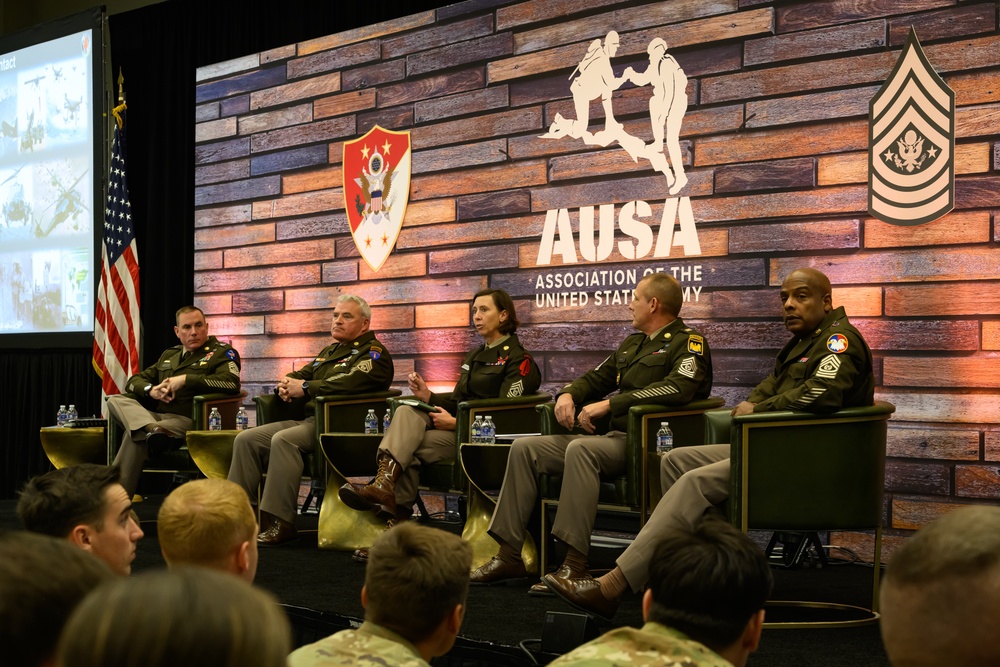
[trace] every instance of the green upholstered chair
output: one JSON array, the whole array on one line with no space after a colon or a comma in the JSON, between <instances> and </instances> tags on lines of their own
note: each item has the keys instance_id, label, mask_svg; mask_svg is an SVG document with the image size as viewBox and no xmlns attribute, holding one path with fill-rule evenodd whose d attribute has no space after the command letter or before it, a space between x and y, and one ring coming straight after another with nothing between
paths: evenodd
<instances>
[{"instance_id":1,"label":"green upholstered chair","mask_svg":"<svg viewBox=\"0 0 1000 667\"><path fill-rule=\"evenodd\" d=\"M640 530L652 509L650 488L659 489L659 465L655 450L656 434L662 421L669 421L676 447L703 444L706 432L704 418L705 412L724 406L725 400L716 396L690 402L684 406L668 407L660 405L635 405L629 409L626 436L626 469L623 475L602 480L598 504L599 511L625 512L636 516ZM538 487L542 505L541 520L541 573L546 571L548 556L549 530L547 508L558 505L562 476L543 474L539 476ZM587 434L581 429L567 430L555 419L555 403L537 406L541 416L541 433L546 434ZM602 426L607 429L607 419Z\"/></svg>"},{"instance_id":2,"label":"green upholstered chair","mask_svg":"<svg viewBox=\"0 0 1000 667\"><path fill-rule=\"evenodd\" d=\"M208 431L208 417L213 407L218 409L222 417L222 429L235 429L235 416L247 394L246 390L236 394L212 393L194 396L192 409L193 431ZM144 466L144 470L163 472L198 472L198 467L194 464L185 444L178 449L150 455ZM111 416L108 420L108 463L113 462L121 443L123 435L123 426ZM151 405L147 400L138 399L153 410L155 402Z\"/></svg>"},{"instance_id":3,"label":"green upholstered chair","mask_svg":"<svg viewBox=\"0 0 1000 667\"><path fill-rule=\"evenodd\" d=\"M456 445L470 440L471 425L477 415L485 414L491 415L499 433L537 432L538 418L533 406L552 399L548 393L537 393L513 398L475 399L459 402L456 420ZM336 494L327 494L321 508L318 539L320 547L341 550L351 550L369 546L376 536L384 530L385 523L370 512L360 513L344 506ZM377 450L382 438L342 432L327 432L322 436L323 451L329 466L328 473L331 485L345 483L347 478L373 476L376 471ZM468 486L460 455L453 459L420 467L420 486L429 490L466 494ZM394 412L400 399L388 398L389 409ZM357 425L362 427L362 420L358 419Z\"/></svg>"},{"instance_id":4,"label":"green upholstered chair","mask_svg":"<svg viewBox=\"0 0 1000 667\"><path fill-rule=\"evenodd\" d=\"M729 442L731 446L731 468L728 513L731 522L745 532L752 530L816 532L830 530L875 532L871 608L853 607L861 616L842 620L794 621L768 624L781 627L856 625L875 622L878 618L878 588L880 569L887 422L896 406L878 400L873 406L846 408L828 415L788 411L756 413L730 419L728 411L717 411L707 414L706 442ZM846 609L852 611L850 606L824 602L782 602L768 605Z\"/></svg>"}]
</instances>

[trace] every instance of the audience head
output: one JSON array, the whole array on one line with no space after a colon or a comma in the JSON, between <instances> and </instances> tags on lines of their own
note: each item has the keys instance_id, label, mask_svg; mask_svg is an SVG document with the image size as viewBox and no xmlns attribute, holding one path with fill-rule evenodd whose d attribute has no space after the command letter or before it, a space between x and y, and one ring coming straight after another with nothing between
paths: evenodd
<instances>
[{"instance_id":1,"label":"audience head","mask_svg":"<svg viewBox=\"0 0 1000 667\"><path fill-rule=\"evenodd\" d=\"M1000 664L1000 642L991 621L1000 617L1000 506L969 506L944 515L917 532L895 553L888 566L880 591L882 637L891 664L895 667L937 666L968 667Z\"/></svg>"},{"instance_id":2,"label":"audience head","mask_svg":"<svg viewBox=\"0 0 1000 667\"><path fill-rule=\"evenodd\" d=\"M362 597L366 620L391 630L416 645L426 660L447 653L457 636L463 618L471 568L472 550L468 543L450 533L407 521L379 535L370 549Z\"/></svg>"},{"instance_id":3,"label":"audience head","mask_svg":"<svg viewBox=\"0 0 1000 667\"><path fill-rule=\"evenodd\" d=\"M157 531L162 552L168 566L185 565L197 565L234 573L252 583L256 571L258 558L256 536L258 532L258 524L246 493L239 485L224 479L201 479L188 482L178 487L169 494L162 504L158 514Z\"/></svg>"},{"instance_id":4,"label":"audience head","mask_svg":"<svg viewBox=\"0 0 1000 667\"><path fill-rule=\"evenodd\" d=\"M816 269L808 268L801 268L793 271L783 281L780 292L784 323L787 329L797 336L804 336L812 332L832 309L832 287L826 275Z\"/></svg>"},{"instance_id":5,"label":"audience head","mask_svg":"<svg viewBox=\"0 0 1000 667\"><path fill-rule=\"evenodd\" d=\"M112 581L96 589L78 606L66 625L59 643L56 664L62 667L214 667L221 665L239 665L243 667L284 667L291 645L290 627L287 618L272 596L242 582L227 574L203 568L178 568Z\"/></svg>"},{"instance_id":6,"label":"audience head","mask_svg":"<svg viewBox=\"0 0 1000 667\"><path fill-rule=\"evenodd\" d=\"M738 667L745 664L747 657L758 646L764 615L763 608L772 588L772 576L764 554L750 538L726 522L708 516L692 528L677 528L666 532L654 551L649 570L649 587L643 599L645 621L658 623L677 629L725 657Z\"/></svg>"},{"instance_id":7,"label":"audience head","mask_svg":"<svg viewBox=\"0 0 1000 667\"><path fill-rule=\"evenodd\" d=\"M17 505L17 513L26 530L66 539L103 560L118 574L129 575L135 555L136 543L144 535L133 514L131 498L119 482L119 470L114 467L89 464L54 470L30 479L21 492Z\"/></svg>"},{"instance_id":8,"label":"audience head","mask_svg":"<svg viewBox=\"0 0 1000 667\"><path fill-rule=\"evenodd\" d=\"M0 533L0 642L4 657L4 663L21 667L36 667L52 664L60 632L74 609L86 595L104 581L113 577L110 568L100 560L63 540L44 535L20 531Z\"/></svg>"}]
</instances>

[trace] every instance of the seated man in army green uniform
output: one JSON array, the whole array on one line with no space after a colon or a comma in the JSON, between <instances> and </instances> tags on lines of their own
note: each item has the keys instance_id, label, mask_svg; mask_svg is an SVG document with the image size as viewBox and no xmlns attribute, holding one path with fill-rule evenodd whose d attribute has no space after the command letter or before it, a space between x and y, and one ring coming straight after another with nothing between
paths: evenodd
<instances>
[{"instance_id":1,"label":"seated man in army green uniform","mask_svg":"<svg viewBox=\"0 0 1000 667\"><path fill-rule=\"evenodd\" d=\"M135 493L149 446L164 448L181 445L184 434L194 426L192 418L193 396L205 393L237 394L240 390L240 356L234 348L208 335L208 324L202 311L195 306L184 306L177 311L174 332L182 344L166 349L155 363L127 380L124 394L108 396L107 407L110 415L123 425L125 433L114 463L121 470L121 483L130 496ZM142 399L154 399L156 408L149 409L139 401L150 402Z\"/></svg>"},{"instance_id":2,"label":"seated man in army green uniform","mask_svg":"<svg viewBox=\"0 0 1000 667\"><path fill-rule=\"evenodd\" d=\"M832 307L832 288L828 277L811 267L793 270L782 283L780 297L784 326L794 335L778 354L774 371L751 391L749 397L732 409L732 416L783 410L796 410L820 414L834 412L844 407L873 405L874 385L872 353L860 332L850 323L843 307ZM660 460L661 488L664 495L633 542L617 560L614 570L597 579L587 576L569 578L554 574L544 575L543 580L549 589L577 608L608 619L617 611L620 597L628 588L638 592L646 580L653 549L666 528L673 526L693 524L709 509L729 498L730 444L708 444L675 448Z\"/></svg>"},{"instance_id":3,"label":"seated man in army green uniform","mask_svg":"<svg viewBox=\"0 0 1000 667\"><path fill-rule=\"evenodd\" d=\"M312 452L317 446L315 419L315 396L345 395L387 390L393 378L394 368L391 356L369 327L372 310L367 302L359 296L341 294L334 309L331 331L334 342L322 350L313 361L279 379L275 393L286 402L306 397L304 420L284 420L257 426L236 436L228 479L241 485L253 503L257 503L258 487L266 470L267 478L260 501L260 534L256 537L259 545L274 546L296 539L297 535L294 520L297 513L297 496L304 466L302 454Z\"/></svg>"},{"instance_id":4,"label":"seated man in army green uniform","mask_svg":"<svg viewBox=\"0 0 1000 667\"><path fill-rule=\"evenodd\" d=\"M567 665L610 666L614 665L692 667L743 667L760 642L765 605L772 587L772 576L764 554L750 538L719 518L705 517L693 527L673 527L663 533L649 563L649 586L643 595L642 608L645 625L641 628L619 627L549 663L554 667Z\"/></svg>"},{"instance_id":5,"label":"seated man in army green uniform","mask_svg":"<svg viewBox=\"0 0 1000 667\"><path fill-rule=\"evenodd\" d=\"M567 555L558 572L569 578L588 576L588 555L597 508L601 477L616 477L624 472L627 416L632 405L647 404L678 406L709 397L712 385L711 351L705 338L681 321L682 291L678 281L668 274L655 273L640 279L629 307L633 314L632 326L639 331L625 338L618 348L597 367L561 389L556 399L555 418L568 430L578 425L586 434L528 436L516 439L512 445L500 494L488 531L500 546L496 556L471 574L472 585L491 585L524 578L527 571L520 556L529 518L536 504L538 474L563 474L560 501L551 533L567 545ZM546 586L537 583L530 593L547 592Z\"/></svg>"}]
</instances>

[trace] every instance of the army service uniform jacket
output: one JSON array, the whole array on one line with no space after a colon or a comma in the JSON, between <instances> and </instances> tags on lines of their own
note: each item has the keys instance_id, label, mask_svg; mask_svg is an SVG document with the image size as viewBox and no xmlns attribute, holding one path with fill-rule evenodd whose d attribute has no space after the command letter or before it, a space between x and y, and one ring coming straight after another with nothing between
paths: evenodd
<instances>
[{"instance_id":1,"label":"army service uniform jacket","mask_svg":"<svg viewBox=\"0 0 1000 667\"><path fill-rule=\"evenodd\" d=\"M492 347L482 346L471 351L463 361L459 379L450 397L432 394L430 403L442 407L454 416L460 402L471 399L510 398L537 392L541 382L540 371L531 356L524 350L515 334L511 334L504 340Z\"/></svg>"},{"instance_id":2,"label":"army service uniform jacket","mask_svg":"<svg viewBox=\"0 0 1000 667\"><path fill-rule=\"evenodd\" d=\"M394 368L391 356L372 330L349 342L337 342L324 348L312 362L296 371L288 373L287 377L302 380L307 384L306 394L309 398L306 404L306 414L313 414L315 407L315 396L346 395L387 390L393 378Z\"/></svg>"},{"instance_id":3,"label":"army service uniform jacket","mask_svg":"<svg viewBox=\"0 0 1000 667\"><path fill-rule=\"evenodd\" d=\"M808 335L794 338L786 344L778 354L773 373L762 381L749 395L748 401L755 403L754 412L785 410L798 410L816 413L830 413L845 407L873 405L874 383L872 353L861 334L849 322L842 306L829 312L815 330Z\"/></svg>"},{"instance_id":4,"label":"army service uniform jacket","mask_svg":"<svg viewBox=\"0 0 1000 667\"><path fill-rule=\"evenodd\" d=\"M174 400L168 403L158 402L154 412L175 414L188 417L192 415L193 397L200 394L209 393L237 394L240 390L240 373L241 365L239 353L228 344L210 336L202 347L186 355L182 344L165 350L156 363L129 378L124 391L140 398L148 397L147 387L155 386L167 378L182 375L186 376L185 386L175 394Z\"/></svg>"},{"instance_id":5,"label":"army service uniform jacket","mask_svg":"<svg viewBox=\"0 0 1000 667\"><path fill-rule=\"evenodd\" d=\"M703 336L686 326L681 319L677 318L649 339L640 332L628 336L614 353L598 366L562 389L559 393L569 393L577 406L600 400L615 390L620 392L610 398L612 430L626 431L628 410L632 405L653 404L668 406L683 405L693 400L707 398L712 389L712 366L710 349Z\"/></svg>"}]
</instances>

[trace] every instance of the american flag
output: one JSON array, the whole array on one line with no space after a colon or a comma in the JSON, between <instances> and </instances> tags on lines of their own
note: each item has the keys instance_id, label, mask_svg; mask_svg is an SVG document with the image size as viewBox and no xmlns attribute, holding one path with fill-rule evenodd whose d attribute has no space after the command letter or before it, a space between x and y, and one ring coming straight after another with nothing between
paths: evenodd
<instances>
[{"instance_id":1,"label":"american flag","mask_svg":"<svg viewBox=\"0 0 1000 667\"><path fill-rule=\"evenodd\" d=\"M123 105L113 111L116 119L109 172L107 201L105 211L100 281L96 307L93 358L94 367L102 378L102 397L122 392L129 377L139 372L139 347L140 323L139 300L139 270L133 224L127 186L126 166L125 111Z\"/></svg>"}]
</instances>

